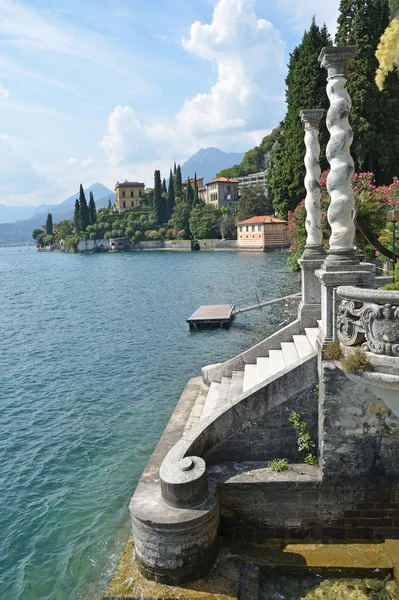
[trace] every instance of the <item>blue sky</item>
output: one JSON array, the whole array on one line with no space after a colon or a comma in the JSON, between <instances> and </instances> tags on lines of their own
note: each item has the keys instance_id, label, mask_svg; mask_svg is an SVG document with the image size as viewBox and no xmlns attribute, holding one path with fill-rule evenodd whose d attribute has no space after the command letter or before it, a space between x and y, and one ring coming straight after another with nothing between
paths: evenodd
<instances>
[{"instance_id":1,"label":"blue sky","mask_svg":"<svg viewBox=\"0 0 399 600\"><path fill-rule=\"evenodd\" d=\"M339 0L104 0L36 0L28 2L0 0L0 202L11 205L57 203L76 191L80 182L87 186L97 180L112 188L119 179L140 180L151 186L154 168L159 168L166 177L173 160L182 162L202 147L215 146L227 151L245 151L261 140L285 115L284 80L289 53L299 43L314 14L319 24L326 22L331 32L335 28Z\"/></svg>"}]
</instances>

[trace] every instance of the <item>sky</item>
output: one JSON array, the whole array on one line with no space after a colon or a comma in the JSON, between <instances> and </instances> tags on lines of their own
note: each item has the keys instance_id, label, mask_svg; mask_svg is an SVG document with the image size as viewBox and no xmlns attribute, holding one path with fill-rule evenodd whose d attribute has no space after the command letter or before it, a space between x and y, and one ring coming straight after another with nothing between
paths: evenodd
<instances>
[{"instance_id":1,"label":"sky","mask_svg":"<svg viewBox=\"0 0 399 600\"><path fill-rule=\"evenodd\" d=\"M228 152L245 151L256 145L285 115L285 79L289 54L301 40L314 14L318 25L326 23L330 32L335 31L339 0L147 0L32 0L28 2L0 0L0 202L9 205L57 204L76 191L81 183L86 187L97 181L113 189L116 182L126 179L142 181L151 187L154 169L159 168L166 178L174 160L181 163L201 148L213 146Z\"/></svg>"}]
</instances>

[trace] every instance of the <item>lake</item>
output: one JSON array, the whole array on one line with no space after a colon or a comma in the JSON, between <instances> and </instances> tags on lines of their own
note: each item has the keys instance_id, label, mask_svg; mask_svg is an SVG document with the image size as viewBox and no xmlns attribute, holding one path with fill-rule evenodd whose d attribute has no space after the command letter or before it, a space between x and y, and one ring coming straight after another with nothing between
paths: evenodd
<instances>
[{"instance_id":1,"label":"lake","mask_svg":"<svg viewBox=\"0 0 399 600\"><path fill-rule=\"evenodd\" d=\"M189 378L199 375L203 365L228 359L273 332L281 316L278 308L240 314L230 330L215 330L190 333L186 320L200 304L235 303L240 306L254 304L256 299L273 298L299 291L299 275L288 272L285 253L193 252L155 252L83 255L58 253L39 253L33 248L0 248L0 299L2 311L0 358L0 591L1 600L75 600L103 592L130 531L128 503L142 471Z\"/></svg>"}]
</instances>

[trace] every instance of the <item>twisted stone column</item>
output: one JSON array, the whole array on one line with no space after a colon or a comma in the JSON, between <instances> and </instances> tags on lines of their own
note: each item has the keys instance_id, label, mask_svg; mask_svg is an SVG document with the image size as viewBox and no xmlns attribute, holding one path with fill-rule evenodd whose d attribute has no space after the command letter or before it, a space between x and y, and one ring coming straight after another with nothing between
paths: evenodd
<instances>
[{"instance_id":1,"label":"twisted stone column","mask_svg":"<svg viewBox=\"0 0 399 600\"><path fill-rule=\"evenodd\" d=\"M348 121L348 116L351 109L351 100L346 88L349 64L355 56L356 46L343 46L341 47L327 47L322 50L319 59L321 65L327 69L328 73L327 93L330 101L330 107L327 114L327 127L330 133L330 140L327 146L327 158L331 167L327 182L327 188L330 195L331 201L327 216L332 231L329 248L327 262L339 262L356 263L354 214L355 206L354 194L351 185L351 180L354 170L354 163L349 151L353 138L353 133Z\"/></svg>"},{"instance_id":2,"label":"twisted stone column","mask_svg":"<svg viewBox=\"0 0 399 600\"><path fill-rule=\"evenodd\" d=\"M305 142L306 152L304 161L306 169L306 173L304 182L307 193L305 201L306 217L306 221L305 225L307 233L306 245L303 257L322 253L321 207L320 206L320 180L321 170L319 160L320 155L319 132L320 121L325 112L323 109L314 109L312 110L302 110L300 113L301 120L304 125L305 133Z\"/></svg>"}]
</instances>

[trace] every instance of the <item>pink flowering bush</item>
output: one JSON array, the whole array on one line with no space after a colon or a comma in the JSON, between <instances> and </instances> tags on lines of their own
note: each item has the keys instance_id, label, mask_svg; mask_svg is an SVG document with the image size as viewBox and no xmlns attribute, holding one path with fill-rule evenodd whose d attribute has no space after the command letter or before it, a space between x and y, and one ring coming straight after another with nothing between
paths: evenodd
<instances>
[{"instance_id":1,"label":"pink flowering bush","mask_svg":"<svg viewBox=\"0 0 399 600\"><path fill-rule=\"evenodd\" d=\"M367 240L359 229L371 231L389 250L392 242L392 227L387 226L386 215L387 211L392 208L399 208L399 182L396 178L391 185L377 188L374 183L374 173L355 173L352 178L352 184L355 194L357 214L356 218L358 226L357 233L357 244L365 252L367 257L371 258L375 256L375 249ZM305 223L306 217L305 202L303 199L295 210L288 213L288 229L291 241L291 254L288 260L289 267L295 271L299 270L297 262L304 250L306 242L306 234ZM323 246L327 251L331 232L327 217L327 213L330 200L326 186L328 171L324 171L320 177L321 197L321 207L322 213L321 226L323 234Z\"/></svg>"}]
</instances>

